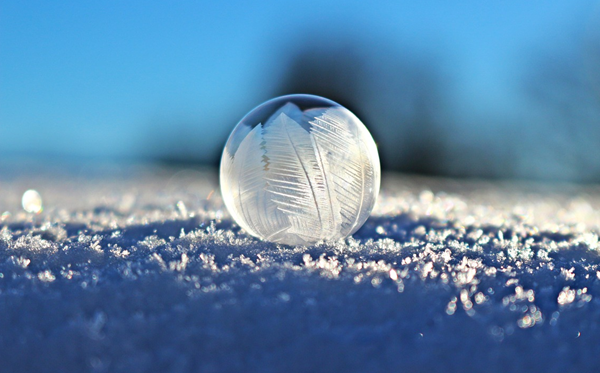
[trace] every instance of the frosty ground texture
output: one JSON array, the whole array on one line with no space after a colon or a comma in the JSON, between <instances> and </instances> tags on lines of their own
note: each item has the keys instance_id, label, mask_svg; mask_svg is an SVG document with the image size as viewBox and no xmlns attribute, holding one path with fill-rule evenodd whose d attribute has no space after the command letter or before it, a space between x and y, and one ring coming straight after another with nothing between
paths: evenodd
<instances>
[{"instance_id":1,"label":"frosty ground texture","mask_svg":"<svg viewBox=\"0 0 600 373\"><path fill-rule=\"evenodd\" d=\"M0 183L0 233L0 372L185 372L258 371L265 372L340 371L357 372L470 371L503 372L509 371L592 372L600 367L600 191L596 188L556 187L422 179L384 174L381 194L373 215L354 236L343 241L293 247L261 242L245 234L231 220L217 191L216 172L127 171L114 176L60 175L28 177L14 173ZM46 209L39 215L26 214L20 206L22 193L31 188L40 192Z\"/></svg>"}]
</instances>

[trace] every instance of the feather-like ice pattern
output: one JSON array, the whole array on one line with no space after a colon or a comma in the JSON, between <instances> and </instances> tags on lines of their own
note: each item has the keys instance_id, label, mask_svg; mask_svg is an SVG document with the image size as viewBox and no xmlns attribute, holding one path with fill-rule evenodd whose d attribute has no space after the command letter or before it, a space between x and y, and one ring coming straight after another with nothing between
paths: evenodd
<instances>
[{"instance_id":1,"label":"feather-like ice pattern","mask_svg":"<svg viewBox=\"0 0 600 373\"><path fill-rule=\"evenodd\" d=\"M362 213L366 208L372 207L374 200L370 191L374 186L374 167L368 153L361 149L359 130L343 108L334 108L322 110L312 110L313 119L309 121L311 125L311 131L315 144L315 151L320 158L324 159L324 166L331 189L331 197L340 208L341 220L341 235L343 236L353 233L365 219Z\"/></svg>"},{"instance_id":2,"label":"feather-like ice pattern","mask_svg":"<svg viewBox=\"0 0 600 373\"><path fill-rule=\"evenodd\" d=\"M312 135L292 118L302 118L302 112L294 104L286 104L283 108L277 111L265 125L263 131L268 165L267 170L268 191L280 210L287 215L291 224L287 241L289 242L292 235L297 235L298 243L309 242L314 242L324 238L330 238L337 233L339 221L336 217L337 211L335 201L330 198L329 190L322 161L318 159L314 149Z\"/></svg>"},{"instance_id":3,"label":"feather-like ice pattern","mask_svg":"<svg viewBox=\"0 0 600 373\"><path fill-rule=\"evenodd\" d=\"M224 156L223 165L225 171L229 176L230 187L233 192L226 202L230 206L235 206L232 214L238 223L251 234L269 239L278 233L286 230L289 226L289 222L282 212L277 210L277 206L267 195L267 182L265 176L265 166L263 156L264 155L261 132L261 125L257 125L248 133L239 146L233 159Z\"/></svg>"}]
</instances>

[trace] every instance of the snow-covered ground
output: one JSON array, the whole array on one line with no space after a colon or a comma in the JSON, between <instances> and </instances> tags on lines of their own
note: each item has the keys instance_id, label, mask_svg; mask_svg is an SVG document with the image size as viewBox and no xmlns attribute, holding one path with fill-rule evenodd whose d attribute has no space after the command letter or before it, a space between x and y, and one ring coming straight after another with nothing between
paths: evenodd
<instances>
[{"instance_id":1,"label":"snow-covered ground","mask_svg":"<svg viewBox=\"0 0 600 373\"><path fill-rule=\"evenodd\" d=\"M308 247L291 247L261 242L241 232L224 208L218 190L216 172L125 169L119 172L43 173L36 176L7 171L0 187L0 372L221 372L344 371L355 372L508 371L589 372L600 371L600 188L547 185L470 182L383 175L382 193L372 217L351 239ZM44 200L44 211L36 216L21 209L21 196L29 188L36 189Z\"/></svg>"}]
</instances>

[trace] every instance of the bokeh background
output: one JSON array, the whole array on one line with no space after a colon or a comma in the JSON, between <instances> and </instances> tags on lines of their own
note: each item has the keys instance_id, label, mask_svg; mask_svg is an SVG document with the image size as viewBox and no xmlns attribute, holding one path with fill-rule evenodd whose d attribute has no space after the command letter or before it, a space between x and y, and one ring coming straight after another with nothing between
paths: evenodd
<instances>
[{"instance_id":1,"label":"bokeh background","mask_svg":"<svg viewBox=\"0 0 600 373\"><path fill-rule=\"evenodd\" d=\"M119 1L6 1L0 2L0 164L47 166L78 164L145 162L183 166L217 166L226 137L245 113L268 98L289 93L310 93L325 96L347 106L365 122L378 144L384 170L455 177L526 179L600 183L600 2L587 0L482 2L478 0L456 2L428 1L304 1L300 2L184 1L175 2Z\"/></svg>"}]
</instances>

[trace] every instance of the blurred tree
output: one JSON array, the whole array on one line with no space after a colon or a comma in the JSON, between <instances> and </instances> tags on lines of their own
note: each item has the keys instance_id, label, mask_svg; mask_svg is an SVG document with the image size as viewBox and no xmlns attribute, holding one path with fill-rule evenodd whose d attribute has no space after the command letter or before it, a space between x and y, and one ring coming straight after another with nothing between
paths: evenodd
<instances>
[{"instance_id":1,"label":"blurred tree","mask_svg":"<svg viewBox=\"0 0 600 373\"><path fill-rule=\"evenodd\" d=\"M381 43L365 43L349 36L327 40L305 37L305 43L292 54L282 83L273 95L296 93L315 94L334 100L354 112L370 130L378 144L383 169L422 174L441 174L444 170L444 153L445 147L442 117L444 94L441 75L430 60L406 54L402 55L392 53L396 48L388 48Z\"/></svg>"},{"instance_id":2,"label":"blurred tree","mask_svg":"<svg viewBox=\"0 0 600 373\"><path fill-rule=\"evenodd\" d=\"M313 94L325 97L337 102L359 115L365 94L362 86L366 74L365 63L360 53L359 46L348 44L318 44L318 46L302 47L294 53L287 63L288 67L281 82L274 96L297 93Z\"/></svg>"},{"instance_id":3,"label":"blurred tree","mask_svg":"<svg viewBox=\"0 0 600 373\"><path fill-rule=\"evenodd\" d=\"M585 55L593 56L593 52L600 49L597 44L591 44L591 49L576 50L569 54L551 54L534 59L524 82L524 88L535 110L536 117L541 123L538 127L538 136L534 135L532 141L537 141L533 147L538 152L528 156L538 158L537 163L545 167L543 176L558 179L586 182L600 182L600 97L594 86L593 74L597 74L597 65L592 74L585 67Z\"/></svg>"}]
</instances>

